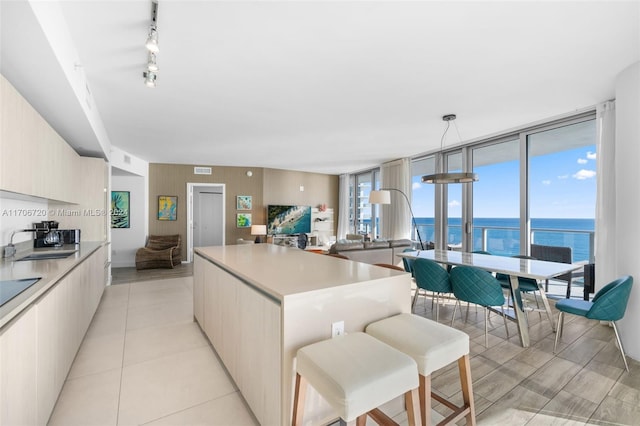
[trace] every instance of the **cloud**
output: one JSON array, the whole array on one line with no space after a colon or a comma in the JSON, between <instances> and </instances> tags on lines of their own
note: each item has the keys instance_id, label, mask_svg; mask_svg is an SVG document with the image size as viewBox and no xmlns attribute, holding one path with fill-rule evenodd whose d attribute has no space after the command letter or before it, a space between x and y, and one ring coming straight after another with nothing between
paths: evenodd
<instances>
[{"instance_id":1,"label":"cloud","mask_svg":"<svg viewBox=\"0 0 640 426\"><path fill-rule=\"evenodd\" d=\"M420 189L422 186L420 182L414 182L412 185L412 189L415 190Z\"/></svg>"},{"instance_id":2,"label":"cloud","mask_svg":"<svg viewBox=\"0 0 640 426\"><path fill-rule=\"evenodd\" d=\"M544 185L549 185L551 184L551 180L543 180L542 183Z\"/></svg>"},{"instance_id":3,"label":"cloud","mask_svg":"<svg viewBox=\"0 0 640 426\"><path fill-rule=\"evenodd\" d=\"M580 158L578 158L577 163L580 164L586 164L588 161L588 159Z\"/></svg>"},{"instance_id":4,"label":"cloud","mask_svg":"<svg viewBox=\"0 0 640 426\"><path fill-rule=\"evenodd\" d=\"M456 200L453 200L448 203L449 208L459 207L461 206L460 202Z\"/></svg>"},{"instance_id":5,"label":"cloud","mask_svg":"<svg viewBox=\"0 0 640 426\"><path fill-rule=\"evenodd\" d=\"M562 175L558 176L558 179L565 179L569 178L569 175Z\"/></svg>"},{"instance_id":6,"label":"cloud","mask_svg":"<svg viewBox=\"0 0 640 426\"><path fill-rule=\"evenodd\" d=\"M592 170L581 169L581 170L574 174L572 177L578 180L584 180L588 179L593 178L596 176L596 171Z\"/></svg>"},{"instance_id":7,"label":"cloud","mask_svg":"<svg viewBox=\"0 0 640 426\"><path fill-rule=\"evenodd\" d=\"M588 151L586 157L587 155L587 159L592 160L596 160L597 156L598 155L594 152Z\"/></svg>"}]
</instances>

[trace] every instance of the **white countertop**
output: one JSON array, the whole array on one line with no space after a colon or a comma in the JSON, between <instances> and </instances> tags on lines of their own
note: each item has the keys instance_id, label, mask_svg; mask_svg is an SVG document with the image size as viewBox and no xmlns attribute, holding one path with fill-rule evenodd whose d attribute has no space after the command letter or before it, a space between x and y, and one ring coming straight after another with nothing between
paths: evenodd
<instances>
[{"instance_id":1,"label":"white countertop","mask_svg":"<svg viewBox=\"0 0 640 426\"><path fill-rule=\"evenodd\" d=\"M282 302L288 296L368 281L406 274L402 272L369 264L347 260L308 251L265 243L266 244L236 245L195 248L196 252L234 275Z\"/></svg>"},{"instance_id":2,"label":"white countertop","mask_svg":"<svg viewBox=\"0 0 640 426\"><path fill-rule=\"evenodd\" d=\"M16 256L9 258L0 259L0 280L8 280L41 277L39 281L0 307L0 327L4 326L32 303L65 275L106 242L83 242L77 245L67 245L57 248L46 248L30 250L25 252L19 252ZM32 252L59 252L76 251L64 259L44 259L32 261L18 261L14 260L22 257Z\"/></svg>"}]
</instances>

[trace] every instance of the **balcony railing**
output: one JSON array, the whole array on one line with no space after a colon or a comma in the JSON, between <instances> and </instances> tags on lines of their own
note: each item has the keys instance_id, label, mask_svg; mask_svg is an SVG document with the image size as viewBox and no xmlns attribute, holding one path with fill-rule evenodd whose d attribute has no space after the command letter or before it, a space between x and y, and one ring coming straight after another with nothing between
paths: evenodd
<instances>
[{"instance_id":1,"label":"balcony railing","mask_svg":"<svg viewBox=\"0 0 640 426\"><path fill-rule=\"evenodd\" d=\"M534 244L568 247L572 247L573 263L594 263L594 253L595 231L590 231L563 229L555 229L533 228L531 232L531 237L530 241ZM484 250L496 255L503 255L508 256L520 254L520 228L491 226L474 226L473 231L473 250ZM462 227L458 225L449 225L447 243L452 246L461 244ZM418 225L423 241L434 241L435 230L433 225ZM414 238L415 240L415 230L413 230Z\"/></svg>"}]
</instances>

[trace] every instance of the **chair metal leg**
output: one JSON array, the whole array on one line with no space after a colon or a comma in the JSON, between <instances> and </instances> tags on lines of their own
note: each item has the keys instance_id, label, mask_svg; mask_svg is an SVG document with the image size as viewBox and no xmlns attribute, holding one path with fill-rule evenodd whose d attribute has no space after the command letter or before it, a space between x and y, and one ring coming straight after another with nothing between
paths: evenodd
<instances>
[{"instance_id":1,"label":"chair metal leg","mask_svg":"<svg viewBox=\"0 0 640 426\"><path fill-rule=\"evenodd\" d=\"M622 358L624 362L626 371L629 372L629 368L626 359L621 340L619 336L619 335L616 324L613 320L611 323L613 326L615 334L620 351Z\"/></svg>"},{"instance_id":2,"label":"chair metal leg","mask_svg":"<svg viewBox=\"0 0 640 426\"><path fill-rule=\"evenodd\" d=\"M507 338L508 340L509 338L509 333L506 316L504 311L504 307L501 307L502 315L505 327Z\"/></svg>"},{"instance_id":3,"label":"chair metal leg","mask_svg":"<svg viewBox=\"0 0 640 426\"><path fill-rule=\"evenodd\" d=\"M564 312L561 311L559 314L555 340L554 345L553 352L555 355L556 351L557 345L563 329L564 316Z\"/></svg>"},{"instance_id":4,"label":"chair metal leg","mask_svg":"<svg viewBox=\"0 0 640 426\"><path fill-rule=\"evenodd\" d=\"M454 305L454 309L451 323L451 327L453 327L455 319L455 316L457 308L459 301L456 301L456 304ZM462 308L461 309L462 311Z\"/></svg>"},{"instance_id":5,"label":"chair metal leg","mask_svg":"<svg viewBox=\"0 0 640 426\"><path fill-rule=\"evenodd\" d=\"M411 310L413 313L415 305L418 297L419 296L420 288L418 287L415 292L412 302L411 306Z\"/></svg>"},{"instance_id":6,"label":"chair metal leg","mask_svg":"<svg viewBox=\"0 0 640 426\"><path fill-rule=\"evenodd\" d=\"M485 314L485 347L488 348L488 325L489 315L489 311L486 306L485 308L484 306Z\"/></svg>"}]
</instances>

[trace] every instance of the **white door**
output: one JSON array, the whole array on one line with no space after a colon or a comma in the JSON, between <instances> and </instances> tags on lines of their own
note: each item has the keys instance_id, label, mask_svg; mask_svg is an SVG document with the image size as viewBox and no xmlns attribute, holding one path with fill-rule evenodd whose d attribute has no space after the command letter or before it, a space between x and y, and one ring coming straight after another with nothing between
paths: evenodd
<instances>
[{"instance_id":1,"label":"white door","mask_svg":"<svg viewBox=\"0 0 640 426\"><path fill-rule=\"evenodd\" d=\"M193 247L199 247L223 245L223 195L221 190L213 188L199 188L195 187L193 194Z\"/></svg>"}]
</instances>

